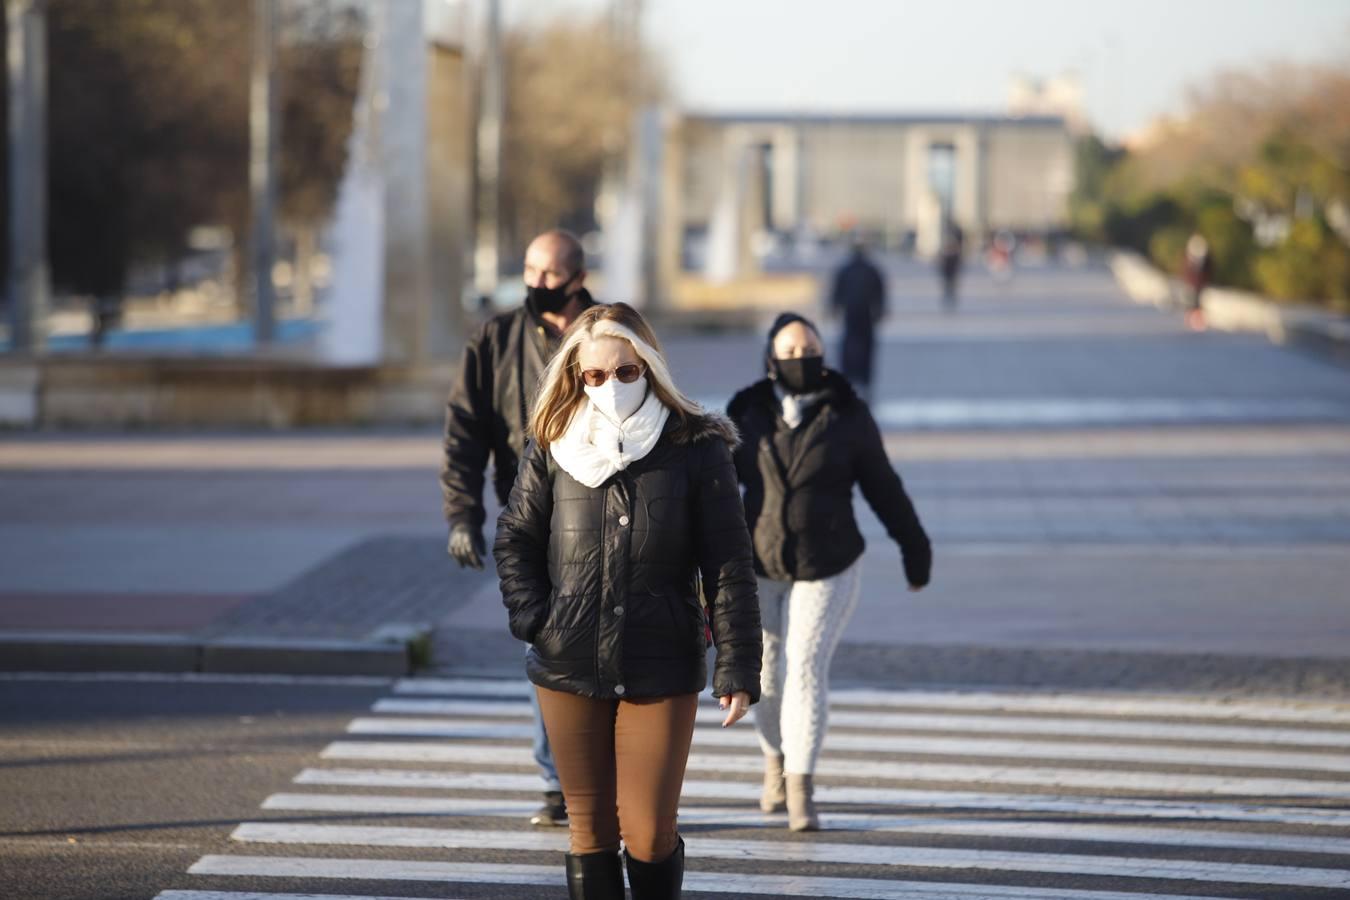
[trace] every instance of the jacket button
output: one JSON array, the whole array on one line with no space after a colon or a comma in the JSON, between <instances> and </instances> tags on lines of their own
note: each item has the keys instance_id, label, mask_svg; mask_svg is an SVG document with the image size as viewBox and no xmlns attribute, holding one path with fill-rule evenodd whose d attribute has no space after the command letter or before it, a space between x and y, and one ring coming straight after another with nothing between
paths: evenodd
<instances>
[{"instance_id":1,"label":"jacket button","mask_svg":"<svg viewBox=\"0 0 1350 900\"><path fill-rule=\"evenodd\" d=\"M624 685L620 684L615 686L614 693L621 696L625 693L626 690Z\"/></svg>"},{"instance_id":2,"label":"jacket button","mask_svg":"<svg viewBox=\"0 0 1350 900\"><path fill-rule=\"evenodd\" d=\"M621 616L624 612L624 607L620 605L614 607L613 612L616 616Z\"/></svg>"},{"instance_id":3,"label":"jacket button","mask_svg":"<svg viewBox=\"0 0 1350 900\"><path fill-rule=\"evenodd\" d=\"M620 526L626 526L629 524L630 520L627 515L623 515L618 519Z\"/></svg>"}]
</instances>

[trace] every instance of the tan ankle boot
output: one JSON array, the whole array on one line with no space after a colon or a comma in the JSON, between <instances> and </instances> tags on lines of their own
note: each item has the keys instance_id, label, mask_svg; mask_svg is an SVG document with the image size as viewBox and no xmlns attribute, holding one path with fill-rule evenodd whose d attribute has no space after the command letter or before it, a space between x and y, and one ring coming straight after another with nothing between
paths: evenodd
<instances>
[{"instance_id":1,"label":"tan ankle boot","mask_svg":"<svg viewBox=\"0 0 1350 900\"><path fill-rule=\"evenodd\" d=\"M765 755L765 771L763 791L760 803L761 810L767 813L782 812L786 807L786 789L784 779L784 757L780 755Z\"/></svg>"},{"instance_id":2,"label":"tan ankle boot","mask_svg":"<svg viewBox=\"0 0 1350 900\"><path fill-rule=\"evenodd\" d=\"M789 820L789 829L794 832L815 831L820 829L819 819L813 799L813 776L788 773L785 778L786 790L786 802Z\"/></svg>"}]
</instances>

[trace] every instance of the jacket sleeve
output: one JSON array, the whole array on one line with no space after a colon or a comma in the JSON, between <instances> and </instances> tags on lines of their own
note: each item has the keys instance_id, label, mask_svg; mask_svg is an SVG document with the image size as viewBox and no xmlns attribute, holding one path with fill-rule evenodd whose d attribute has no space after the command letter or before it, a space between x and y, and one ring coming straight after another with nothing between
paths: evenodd
<instances>
[{"instance_id":1,"label":"jacket sleeve","mask_svg":"<svg viewBox=\"0 0 1350 900\"><path fill-rule=\"evenodd\" d=\"M912 585L923 586L930 581L932 560L931 544L900 478L887 457L881 434L869 410L860 406L859 440L855 450L855 477L867 502L887 529L887 534L900 546L907 581Z\"/></svg>"},{"instance_id":2,"label":"jacket sleeve","mask_svg":"<svg viewBox=\"0 0 1350 900\"><path fill-rule=\"evenodd\" d=\"M762 636L752 549L731 452L724 440L715 437L703 443L699 468L694 472L695 545L716 648L716 661L713 678L713 694L720 697L744 690L750 695L752 703L759 701Z\"/></svg>"},{"instance_id":3,"label":"jacket sleeve","mask_svg":"<svg viewBox=\"0 0 1350 900\"><path fill-rule=\"evenodd\" d=\"M458 374L448 398L443 436L443 454L440 475L445 518L452 527L464 523L481 530L486 516L483 501L484 475L491 449L492 398L494 390L490 340L484 325L465 347Z\"/></svg>"},{"instance_id":4,"label":"jacket sleeve","mask_svg":"<svg viewBox=\"0 0 1350 900\"><path fill-rule=\"evenodd\" d=\"M744 435L746 431L744 417L747 402L743 392L734 396L728 405L726 415L740 434ZM745 471L745 461L744 444L738 450L732 453L733 464L739 484L746 484L752 474Z\"/></svg>"},{"instance_id":5,"label":"jacket sleeve","mask_svg":"<svg viewBox=\"0 0 1350 900\"><path fill-rule=\"evenodd\" d=\"M545 618L552 585L549 574L548 553L553 503L553 491L547 468L547 451L541 451L533 441L529 440L506 507L499 518L493 550L504 604L508 611L511 635L523 641L532 642Z\"/></svg>"}]
</instances>

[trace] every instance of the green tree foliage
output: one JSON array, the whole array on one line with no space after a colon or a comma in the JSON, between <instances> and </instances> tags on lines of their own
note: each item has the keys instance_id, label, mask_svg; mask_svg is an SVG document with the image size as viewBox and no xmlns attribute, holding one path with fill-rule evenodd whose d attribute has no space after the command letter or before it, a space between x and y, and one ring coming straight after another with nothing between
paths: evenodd
<instances>
[{"instance_id":1,"label":"green tree foliage","mask_svg":"<svg viewBox=\"0 0 1350 900\"><path fill-rule=\"evenodd\" d=\"M1350 309L1350 228L1334 226L1346 220L1350 206L1350 66L1276 66L1264 72L1223 73L1193 95L1189 114L1177 121L1162 123L1131 152L1115 156L1090 141L1079 146L1079 185L1071 206L1075 228L1082 237L1127 246L1148 254L1158 266L1178 272L1186 237L1195 230L1205 235L1212 249L1217 283L1257 290L1277 298L1313 301Z\"/></svg>"}]
</instances>

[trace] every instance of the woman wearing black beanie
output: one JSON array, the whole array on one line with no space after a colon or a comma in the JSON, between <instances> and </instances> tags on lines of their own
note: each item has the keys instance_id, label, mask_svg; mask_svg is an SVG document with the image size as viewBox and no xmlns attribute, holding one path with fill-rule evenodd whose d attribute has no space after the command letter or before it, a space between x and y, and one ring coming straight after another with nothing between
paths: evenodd
<instances>
[{"instance_id":1,"label":"woman wearing black beanie","mask_svg":"<svg viewBox=\"0 0 1350 900\"><path fill-rule=\"evenodd\" d=\"M825 737L828 708L828 677L831 658L859 598L859 561L865 545L853 515L852 494L855 483L902 552L903 568L911 591L929 583L932 549L914 508L886 454L878 428L868 408L840 374L824 366L823 343L814 324L800 315L783 313L770 328L765 358L767 377L736 394L728 410L743 439L733 458L744 493L746 520L753 538L764 641L761 694L754 718L767 765L761 808L768 812L787 808L791 830L806 831L820 828L812 796L812 774Z\"/></svg>"}]
</instances>

